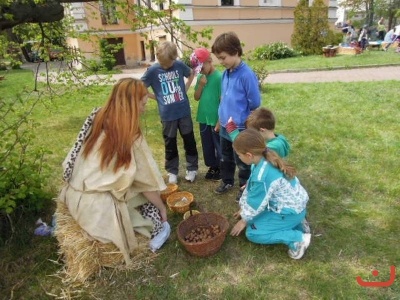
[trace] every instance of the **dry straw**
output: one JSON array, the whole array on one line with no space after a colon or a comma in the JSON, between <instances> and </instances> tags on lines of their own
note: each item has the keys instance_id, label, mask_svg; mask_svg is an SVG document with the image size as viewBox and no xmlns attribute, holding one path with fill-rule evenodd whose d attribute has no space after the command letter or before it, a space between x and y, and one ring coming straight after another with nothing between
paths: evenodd
<instances>
[{"instance_id":1,"label":"dry straw","mask_svg":"<svg viewBox=\"0 0 400 300\"><path fill-rule=\"evenodd\" d=\"M89 237L87 233L83 230L70 214L66 205L61 202L57 202L56 217L57 224L55 234L59 244L59 252L62 256L65 263L65 267L63 271L65 274L65 281L80 282L84 283L94 275L99 275L103 267L109 267L116 268L120 270L137 270L149 266L152 261L157 255L150 251L148 245L149 239L137 234L137 238L139 245L131 254L131 264L126 265L122 254L114 243L102 243Z\"/></svg>"}]
</instances>

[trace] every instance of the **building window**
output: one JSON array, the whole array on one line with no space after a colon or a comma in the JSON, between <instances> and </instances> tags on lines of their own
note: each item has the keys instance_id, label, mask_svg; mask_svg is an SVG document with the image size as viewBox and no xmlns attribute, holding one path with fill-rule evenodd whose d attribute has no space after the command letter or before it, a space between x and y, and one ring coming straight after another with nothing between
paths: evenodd
<instances>
[{"instance_id":1,"label":"building window","mask_svg":"<svg viewBox=\"0 0 400 300\"><path fill-rule=\"evenodd\" d=\"M165 3L161 2L159 4L159 9L160 11L164 10L164 4Z\"/></svg>"},{"instance_id":2,"label":"building window","mask_svg":"<svg viewBox=\"0 0 400 300\"><path fill-rule=\"evenodd\" d=\"M259 0L259 4L260 6L271 7L278 7L282 6L282 0Z\"/></svg>"},{"instance_id":3,"label":"building window","mask_svg":"<svg viewBox=\"0 0 400 300\"><path fill-rule=\"evenodd\" d=\"M105 3L102 1L99 2L100 6L100 8L101 20L103 25L108 24L118 24L118 20L116 14L116 6L114 0L112 0L106 3Z\"/></svg>"},{"instance_id":4,"label":"building window","mask_svg":"<svg viewBox=\"0 0 400 300\"><path fill-rule=\"evenodd\" d=\"M234 4L234 0L221 0L221 6L233 6Z\"/></svg>"}]
</instances>

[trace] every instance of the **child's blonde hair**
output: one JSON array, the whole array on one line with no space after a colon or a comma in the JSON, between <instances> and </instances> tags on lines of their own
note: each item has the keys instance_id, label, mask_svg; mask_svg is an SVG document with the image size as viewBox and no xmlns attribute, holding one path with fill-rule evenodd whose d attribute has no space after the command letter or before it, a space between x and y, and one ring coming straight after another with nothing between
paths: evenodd
<instances>
[{"instance_id":1,"label":"child's blonde hair","mask_svg":"<svg viewBox=\"0 0 400 300\"><path fill-rule=\"evenodd\" d=\"M165 62L166 61L172 61L177 59L178 55L177 49L176 45L172 42L168 41L163 41L157 48L156 55L158 60L161 61Z\"/></svg>"}]
</instances>

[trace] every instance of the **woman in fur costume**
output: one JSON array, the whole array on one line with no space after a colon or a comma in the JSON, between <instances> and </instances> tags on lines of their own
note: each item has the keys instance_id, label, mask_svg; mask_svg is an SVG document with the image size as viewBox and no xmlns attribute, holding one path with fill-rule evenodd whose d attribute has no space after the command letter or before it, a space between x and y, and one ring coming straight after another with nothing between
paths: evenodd
<instances>
[{"instance_id":1,"label":"woman in fur costume","mask_svg":"<svg viewBox=\"0 0 400 300\"><path fill-rule=\"evenodd\" d=\"M116 250L120 252L120 258L128 265L132 264L132 254L139 248L138 234L147 238L147 249L156 250L163 244L170 234L166 208L160 197L160 191L166 188L164 181L143 135L140 126L140 115L144 112L147 101L147 89L141 81L133 78L124 78L115 84L107 102L104 107L94 109L85 122L74 145L63 163L65 184L57 200L57 221L56 236L59 240L61 252L66 256L67 270L78 266L84 250L88 252L86 256L96 260L91 254L99 253L98 249L80 249L72 244L75 234L88 241L96 241L98 245L111 244L116 246ZM72 228L81 228L80 232L67 232L68 225ZM71 222L77 223L78 227L71 227ZM99 265L105 265L99 261Z\"/></svg>"}]
</instances>

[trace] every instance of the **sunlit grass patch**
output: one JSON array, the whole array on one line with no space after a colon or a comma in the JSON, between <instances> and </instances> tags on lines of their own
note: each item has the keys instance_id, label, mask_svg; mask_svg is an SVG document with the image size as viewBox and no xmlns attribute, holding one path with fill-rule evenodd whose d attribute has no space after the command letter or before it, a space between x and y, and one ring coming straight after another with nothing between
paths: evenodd
<instances>
[{"instance_id":1,"label":"sunlit grass patch","mask_svg":"<svg viewBox=\"0 0 400 300\"><path fill-rule=\"evenodd\" d=\"M400 293L400 282L397 278L391 287L375 289L362 287L357 284L356 275L367 281L388 279L390 265L396 265L400 260L398 248L400 221L400 188L398 172L400 148L398 81L378 82L290 84L271 84L262 96L263 105L273 110L277 118L276 132L284 134L292 145L292 151L287 159L297 167L299 178L309 193L308 219L313 233L312 241L304 259L297 261L289 259L285 245L268 246L251 244L244 236L232 237L228 235L219 252L210 258L194 258L179 244L175 230L182 218L180 214L169 212L168 217L173 229L171 236L152 266L139 272L119 272L106 268L100 276L86 287L67 287L58 278L52 276L60 267L49 260L57 260L57 243L52 237L33 237L34 219L28 221L24 235L24 243L0 248L1 266L6 272L0 278L0 295L10 296L12 291L15 299L54 299L48 294L61 295L63 291L80 299L336 299L396 299ZM61 165L86 117L94 107L104 105L111 86L98 86L76 91L72 90L51 102L44 102L32 115L40 125L35 129L38 137L34 142L53 151L46 159L54 175L45 187L53 190L56 195L61 183ZM203 162L197 123L194 124L200 158L200 172L194 184L183 181L184 161L181 162L179 188L194 193L196 210L219 212L227 217L232 226L235 221L231 215L238 209L235 200L237 188L224 195L215 195L214 190L220 183L205 181L204 176L207 169ZM142 121L144 134L163 175L164 153L160 123L155 101L150 101ZM19 81L25 73L10 78L23 87L29 77ZM381 272L376 279L370 273L375 269ZM191 100L194 117L198 103ZM182 142L178 139L180 154L183 160ZM4 91L3 98L18 89Z\"/></svg>"}]
</instances>

